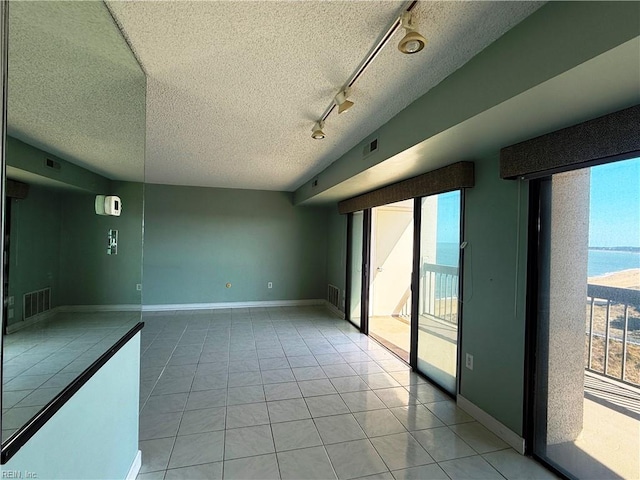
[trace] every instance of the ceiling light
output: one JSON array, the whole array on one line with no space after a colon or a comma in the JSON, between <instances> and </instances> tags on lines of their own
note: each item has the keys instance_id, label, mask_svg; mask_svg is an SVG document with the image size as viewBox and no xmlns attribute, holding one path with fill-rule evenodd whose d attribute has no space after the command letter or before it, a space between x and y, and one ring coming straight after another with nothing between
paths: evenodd
<instances>
[{"instance_id":1,"label":"ceiling light","mask_svg":"<svg viewBox=\"0 0 640 480\"><path fill-rule=\"evenodd\" d=\"M411 12L404 12L401 18L401 25L405 30L405 35L399 43L398 48L402 53L409 54L413 54L422 50L426 44L426 39L421 34L416 31L412 20L412 16Z\"/></svg>"},{"instance_id":2,"label":"ceiling light","mask_svg":"<svg viewBox=\"0 0 640 480\"><path fill-rule=\"evenodd\" d=\"M338 106L338 114L348 111L354 104L354 102L347 100L346 97L349 93L347 89L338 93L335 98L336 105Z\"/></svg>"},{"instance_id":3,"label":"ceiling light","mask_svg":"<svg viewBox=\"0 0 640 480\"><path fill-rule=\"evenodd\" d=\"M324 123L323 121L319 121L317 122L316 122L312 130L312 138L315 139L324 139L326 136L322 129L324 128Z\"/></svg>"},{"instance_id":4,"label":"ceiling light","mask_svg":"<svg viewBox=\"0 0 640 480\"><path fill-rule=\"evenodd\" d=\"M412 20L411 12L418 4L418 0L403 2L402 8L397 12L402 14L394 16L393 21L386 31L381 35L354 72L344 84L344 88L339 92L327 107L312 129L312 139L323 139L327 136L323 131L325 121L336 109L338 113L343 113L353 106L354 102L347 100L351 88L378 56L386 45L394 38L396 33L401 27L406 30L405 35L398 46L400 51L407 54L416 53L423 49L426 44L426 39L417 32Z\"/></svg>"}]
</instances>

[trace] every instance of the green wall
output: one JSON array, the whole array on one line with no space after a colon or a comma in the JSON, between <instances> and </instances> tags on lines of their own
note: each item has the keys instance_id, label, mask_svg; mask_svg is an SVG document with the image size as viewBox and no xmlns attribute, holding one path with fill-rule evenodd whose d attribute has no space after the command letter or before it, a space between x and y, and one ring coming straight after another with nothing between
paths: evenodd
<instances>
[{"instance_id":1,"label":"green wall","mask_svg":"<svg viewBox=\"0 0 640 480\"><path fill-rule=\"evenodd\" d=\"M13 306L8 306L9 310L13 310L13 317L7 319L8 326L23 319L23 294L50 287L52 291L52 307L60 305L60 267L59 256L61 240L62 200L62 191L32 186L26 199L8 199L11 205L9 272L9 297L13 297Z\"/></svg>"},{"instance_id":2,"label":"green wall","mask_svg":"<svg viewBox=\"0 0 640 480\"><path fill-rule=\"evenodd\" d=\"M139 183L113 181L109 193L120 197L122 202L122 213L120 217L96 215L94 208L95 195L91 194L69 192L64 197L62 206L63 212L61 249L60 253L61 285L61 305L141 305L141 292L136 289L136 285L142 283L141 259L142 255L142 223L144 186ZM107 255L107 236L109 229L118 229L118 255Z\"/></svg>"},{"instance_id":3,"label":"green wall","mask_svg":"<svg viewBox=\"0 0 640 480\"><path fill-rule=\"evenodd\" d=\"M344 215L340 215L335 207L330 207L328 212L327 247L327 282L340 288L340 298L343 303L346 287L346 251L347 217ZM344 310L344 304L341 303L341 310Z\"/></svg>"},{"instance_id":4,"label":"green wall","mask_svg":"<svg viewBox=\"0 0 640 480\"><path fill-rule=\"evenodd\" d=\"M6 158L7 166L17 168L25 172L56 181L62 186L66 185L97 193L105 193L111 185L109 179L30 145L10 136L6 137ZM46 167L46 159L54 160L60 164L60 169Z\"/></svg>"},{"instance_id":5,"label":"green wall","mask_svg":"<svg viewBox=\"0 0 640 480\"><path fill-rule=\"evenodd\" d=\"M476 187L466 190L465 205L465 240L468 244L464 251L462 337L460 348L463 354L469 353L474 356L474 370L460 369L461 382L459 393L521 436L523 414L525 309L526 281L528 184L524 182L501 180L499 176L499 153L495 152L475 161Z\"/></svg>"},{"instance_id":6,"label":"green wall","mask_svg":"<svg viewBox=\"0 0 640 480\"><path fill-rule=\"evenodd\" d=\"M172 186L148 184L145 189L144 305L209 303L325 299L326 293L327 210L323 208L296 208L292 205L290 193L280 192ZM273 282L273 289L267 289L267 282ZM232 283L231 288L226 288L226 283Z\"/></svg>"},{"instance_id":7,"label":"green wall","mask_svg":"<svg viewBox=\"0 0 640 480\"><path fill-rule=\"evenodd\" d=\"M141 293L135 287L142 282L142 250L144 185L140 183L113 181L58 158L9 136L7 142L7 163L14 169L10 172L31 185L26 199L11 199L11 219L9 293L14 299L13 318L7 320L9 325L23 320L23 294L50 286L52 290L52 307L86 305L141 305ZM123 207L122 215L118 217L95 215L94 205L96 193L121 196ZM119 229L118 255L107 255L107 233L109 229ZM61 170L45 168L44 161L50 157L61 163Z\"/></svg>"},{"instance_id":8,"label":"green wall","mask_svg":"<svg viewBox=\"0 0 640 480\"><path fill-rule=\"evenodd\" d=\"M82 480L125 479L138 453L138 422L140 355L140 332L124 346L75 393L15 454L2 468L3 473L19 472L25 479L28 471L38 479L75 479Z\"/></svg>"}]
</instances>

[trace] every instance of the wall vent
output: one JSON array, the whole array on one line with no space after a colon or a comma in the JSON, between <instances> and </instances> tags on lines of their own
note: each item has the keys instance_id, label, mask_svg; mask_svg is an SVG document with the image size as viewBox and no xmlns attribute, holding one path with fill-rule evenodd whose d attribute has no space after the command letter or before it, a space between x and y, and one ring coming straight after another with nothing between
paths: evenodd
<instances>
[{"instance_id":1,"label":"wall vent","mask_svg":"<svg viewBox=\"0 0 640 480\"><path fill-rule=\"evenodd\" d=\"M46 288L28 293L23 296L23 319L26 320L51 309L51 287Z\"/></svg>"},{"instance_id":2,"label":"wall vent","mask_svg":"<svg viewBox=\"0 0 640 480\"><path fill-rule=\"evenodd\" d=\"M374 138L366 144L364 145L363 150L363 158L366 157L371 154L378 150L379 146L378 138Z\"/></svg>"},{"instance_id":3,"label":"wall vent","mask_svg":"<svg viewBox=\"0 0 640 480\"><path fill-rule=\"evenodd\" d=\"M45 161L45 166L49 168L57 170L61 170L61 166L60 162L47 158Z\"/></svg>"},{"instance_id":4,"label":"wall vent","mask_svg":"<svg viewBox=\"0 0 640 480\"><path fill-rule=\"evenodd\" d=\"M327 301L336 308L340 311L340 289L334 285L328 283L327 290Z\"/></svg>"}]
</instances>

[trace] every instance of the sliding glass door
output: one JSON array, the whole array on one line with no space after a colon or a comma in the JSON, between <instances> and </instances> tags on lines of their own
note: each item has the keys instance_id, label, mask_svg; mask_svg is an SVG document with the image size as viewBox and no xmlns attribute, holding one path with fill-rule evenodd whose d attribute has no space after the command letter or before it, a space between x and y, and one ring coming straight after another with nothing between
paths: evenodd
<instances>
[{"instance_id":1,"label":"sliding glass door","mask_svg":"<svg viewBox=\"0 0 640 480\"><path fill-rule=\"evenodd\" d=\"M349 260L348 268L349 288L348 319L356 326L361 327L362 292L363 260L364 224L364 211L359 211L351 214L349 225Z\"/></svg>"},{"instance_id":2,"label":"sliding glass door","mask_svg":"<svg viewBox=\"0 0 640 480\"><path fill-rule=\"evenodd\" d=\"M350 321L443 388L452 394L457 392L460 262L462 190L377 206L367 210L352 213L348 222L349 238L348 279L349 289L347 314Z\"/></svg>"},{"instance_id":3,"label":"sliding glass door","mask_svg":"<svg viewBox=\"0 0 640 480\"><path fill-rule=\"evenodd\" d=\"M409 362L411 307L411 279L413 252L413 199L373 208L371 222L371 238L370 267L369 333L404 360Z\"/></svg>"},{"instance_id":4,"label":"sliding glass door","mask_svg":"<svg viewBox=\"0 0 640 480\"><path fill-rule=\"evenodd\" d=\"M461 191L455 191L421 199L419 260L417 264L419 269L418 303L417 308L418 335L417 368L450 393L455 394L456 388L458 347L459 297L458 293L459 277L461 201Z\"/></svg>"},{"instance_id":5,"label":"sliding glass door","mask_svg":"<svg viewBox=\"0 0 640 480\"><path fill-rule=\"evenodd\" d=\"M570 478L640 478L640 158L637 158L553 175L539 182L539 265L534 424L534 452Z\"/></svg>"}]
</instances>

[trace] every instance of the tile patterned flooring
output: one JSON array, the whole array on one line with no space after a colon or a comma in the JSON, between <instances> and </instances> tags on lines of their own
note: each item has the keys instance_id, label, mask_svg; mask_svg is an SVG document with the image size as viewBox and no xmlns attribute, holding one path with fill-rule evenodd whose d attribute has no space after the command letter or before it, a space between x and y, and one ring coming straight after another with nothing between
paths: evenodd
<instances>
[{"instance_id":1,"label":"tile patterned flooring","mask_svg":"<svg viewBox=\"0 0 640 480\"><path fill-rule=\"evenodd\" d=\"M144 315L141 356L140 445L144 457L139 480L162 479L477 479L556 478L538 464L516 452L458 408L450 398L415 374L376 342L360 334L348 322L335 318L323 307L288 307L157 313Z\"/></svg>"}]
</instances>

